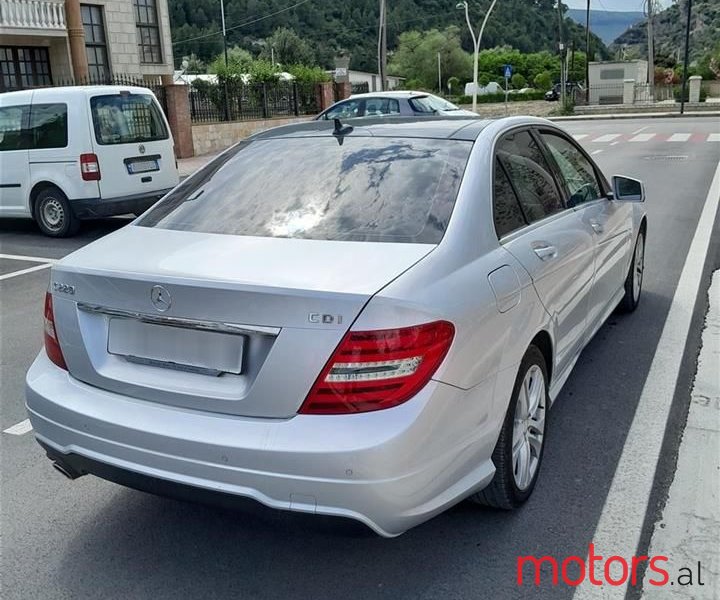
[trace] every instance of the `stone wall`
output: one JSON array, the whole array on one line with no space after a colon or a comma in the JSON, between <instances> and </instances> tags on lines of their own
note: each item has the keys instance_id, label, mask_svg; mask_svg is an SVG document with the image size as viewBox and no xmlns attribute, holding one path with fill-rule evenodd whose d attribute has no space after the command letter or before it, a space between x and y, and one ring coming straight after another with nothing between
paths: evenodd
<instances>
[{"instance_id":1,"label":"stone wall","mask_svg":"<svg viewBox=\"0 0 720 600\"><path fill-rule=\"evenodd\" d=\"M285 118L262 120L192 124L192 138L195 155L200 155L217 152L223 150L237 142L257 132L278 126L310 120L314 117L298 117L289 119Z\"/></svg>"}]
</instances>

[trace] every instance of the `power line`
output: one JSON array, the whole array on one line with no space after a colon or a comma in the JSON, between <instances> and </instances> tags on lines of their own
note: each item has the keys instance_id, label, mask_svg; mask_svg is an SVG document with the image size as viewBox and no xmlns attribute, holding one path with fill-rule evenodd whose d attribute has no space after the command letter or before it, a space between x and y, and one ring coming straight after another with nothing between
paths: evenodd
<instances>
[{"instance_id":1,"label":"power line","mask_svg":"<svg viewBox=\"0 0 720 600\"><path fill-rule=\"evenodd\" d=\"M292 5L269 14L243 22L234 26L226 28L226 32L229 31L244 27L275 16L284 12L286 12L306 3L312 0L302 0ZM189 38L175 41L171 44L175 45L214 36L219 34L222 35L222 31L216 31Z\"/></svg>"}]
</instances>

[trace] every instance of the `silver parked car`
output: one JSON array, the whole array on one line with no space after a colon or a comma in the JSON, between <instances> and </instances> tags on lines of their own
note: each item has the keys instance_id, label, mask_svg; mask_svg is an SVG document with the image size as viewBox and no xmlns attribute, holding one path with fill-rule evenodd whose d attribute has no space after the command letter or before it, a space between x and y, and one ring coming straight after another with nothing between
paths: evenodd
<instances>
[{"instance_id":1,"label":"silver parked car","mask_svg":"<svg viewBox=\"0 0 720 600\"><path fill-rule=\"evenodd\" d=\"M429 117L446 116L479 118L477 114L459 107L440 97L425 92L409 91L388 91L357 94L353 95L346 99L335 103L317 116L316 120L328 120L338 118L344 121L351 118L392 116L419 117Z\"/></svg>"},{"instance_id":2,"label":"silver parked car","mask_svg":"<svg viewBox=\"0 0 720 600\"><path fill-rule=\"evenodd\" d=\"M253 136L220 155L130 225L66 257L53 267L45 308L45 346L27 374L27 406L36 437L58 469L71 479L88 473L151 492L251 497L274 508L355 518L385 537L397 535L466 498L506 510L523 504L533 491L542 462L548 412L584 347L616 306L631 312L638 304L642 285L646 224L642 183L616 176L611 187L591 158L562 130L543 119L514 117L492 121L448 118L366 120L359 126L317 122L282 127Z\"/></svg>"}]
</instances>

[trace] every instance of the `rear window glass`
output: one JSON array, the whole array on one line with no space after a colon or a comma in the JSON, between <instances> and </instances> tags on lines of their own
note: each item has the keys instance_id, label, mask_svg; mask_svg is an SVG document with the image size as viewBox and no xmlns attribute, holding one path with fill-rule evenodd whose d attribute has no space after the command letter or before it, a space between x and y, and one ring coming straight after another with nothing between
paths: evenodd
<instances>
[{"instance_id":1,"label":"rear window glass","mask_svg":"<svg viewBox=\"0 0 720 600\"><path fill-rule=\"evenodd\" d=\"M141 94L117 94L113 95L96 96L90 99L93 123L97 142L106 145L130 143L139 143L167 139L168 133L158 107L152 96Z\"/></svg>"},{"instance_id":2,"label":"rear window glass","mask_svg":"<svg viewBox=\"0 0 720 600\"><path fill-rule=\"evenodd\" d=\"M347 137L343 139L328 137L270 139L244 142L212 163L150 210L137 224L143 226L188 231L240 235L245 236L388 242L439 243L447 227L468 156L472 146L468 141Z\"/></svg>"}]
</instances>

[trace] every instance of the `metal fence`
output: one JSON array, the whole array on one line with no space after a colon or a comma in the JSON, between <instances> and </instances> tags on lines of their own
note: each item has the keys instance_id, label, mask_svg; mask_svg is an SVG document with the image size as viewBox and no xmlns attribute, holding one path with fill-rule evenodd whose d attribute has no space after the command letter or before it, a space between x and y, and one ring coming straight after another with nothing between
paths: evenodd
<instances>
[{"instance_id":1,"label":"metal fence","mask_svg":"<svg viewBox=\"0 0 720 600\"><path fill-rule=\"evenodd\" d=\"M217 84L195 81L189 90L191 121L197 123L220 121L235 121L265 119L276 117L286 117L317 114L319 112L316 84L299 82L279 82L248 84L233 81L227 82L221 81Z\"/></svg>"},{"instance_id":2,"label":"metal fence","mask_svg":"<svg viewBox=\"0 0 720 600\"><path fill-rule=\"evenodd\" d=\"M352 94L369 93L370 87L368 82L362 82L360 83L353 83L351 86Z\"/></svg>"},{"instance_id":3,"label":"metal fence","mask_svg":"<svg viewBox=\"0 0 720 600\"><path fill-rule=\"evenodd\" d=\"M648 83L636 83L634 87L634 104L651 104L659 102L674 101L674 86L670 85L652 85Z\"/></svg>"}]
</instances>

